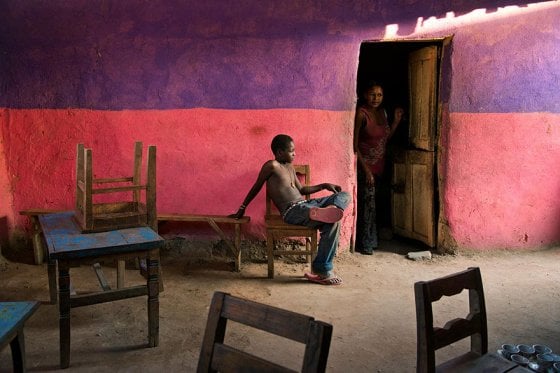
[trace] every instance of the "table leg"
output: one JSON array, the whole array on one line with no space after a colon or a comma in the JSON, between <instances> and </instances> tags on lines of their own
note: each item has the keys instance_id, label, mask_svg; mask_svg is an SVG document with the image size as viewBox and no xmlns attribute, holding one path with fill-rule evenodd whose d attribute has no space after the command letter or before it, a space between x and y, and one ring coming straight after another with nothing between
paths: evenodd
<instances>
[{"instance_id":1,"label":"table leg","mask_svg":"<svg viewBox=\"0 0 560 373\"><path fill-rule=\"evenodd\" d=\"M149 328L148 343L150 347L156 347L159 343L159 268L159 249L148 252L147 262L148 272L147 287L148 285L148 302L147 306L148 310L148 320Z\"/></svg>"},{"instance_id":2,"label":"table leg","mask_svg":"<svg viewBox=\"0 0 560 373\"><path fill-rule=\"evenodd\" d=\"M50 304L56 304L57 300L57 282L56 277L57 265L57 261L55 260L50 260L49 258L48 263L48 282L50 298Z\"/></svg>"},{"instance_id":3,"label":"table leg","mask_svg":"<svg viewBox=\"0 0 560 373\"><path fill-rule=\"evenodd\" d=\"M12 354L13 368L13 372L26 372L25 353L25 346L24 342L23 325L20 330L18 330L17 334L14 339L10 342L10 346Z\"/></svg>"},{"instance_id":4,"label":"table leg","mask_svg":"<svg viewBox=\"0 0 560 373\"><path fill-rule=\"evenodd\" d=\"M69 367L70 353L70 281L69 264L63 261L58 262L59 304L59 310L60 356L60 365L62 369Z\"/></svg>"},{"instance_id":5,"label":"table leg","mask_svg":"<svg viewBox=\"0 0 560 373\"><path fill-rule=\"evenodd\" d=\"M117 288L120 289L125 287L125 282L126 262L123 260L118 260L117 265Z\"/></svg>"}]
</instances>

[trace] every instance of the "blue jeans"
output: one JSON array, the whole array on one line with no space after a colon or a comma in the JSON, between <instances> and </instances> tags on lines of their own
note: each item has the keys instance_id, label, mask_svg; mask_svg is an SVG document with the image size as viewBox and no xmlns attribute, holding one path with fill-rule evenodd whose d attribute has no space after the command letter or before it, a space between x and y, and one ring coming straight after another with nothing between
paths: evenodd
<instances>
[{"instance_id":1,"label":"blue jeans","mask_svg":"<svg viewBox=\"0 0 560 373\"><path fill-rule=\"evenodd\" d=\"M332 223L325 223L312 220L309 217L309 210L314 207L325 207L333 205L343 210L347 207L351 200L350 195L346 192L338 192L326 197L311 199L293 207L284 215L284 221L289 224L299 225L319 229L320 233L320 241L319 239L317 254L312 264L312 269L313 273L326 276L330 275L333 268L333 261L338 246L340 227L340 222Z\"/></svg>"}]
</instances>

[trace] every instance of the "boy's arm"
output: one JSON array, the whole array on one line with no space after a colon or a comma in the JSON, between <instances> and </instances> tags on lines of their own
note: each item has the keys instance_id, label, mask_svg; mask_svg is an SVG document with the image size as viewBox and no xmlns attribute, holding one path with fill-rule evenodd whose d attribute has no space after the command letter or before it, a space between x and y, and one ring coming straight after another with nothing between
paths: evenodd
<instances>
[{"instance_id":1,"label":"boy's arm","mask_svg":"<svg viewBox=\"0 0 560 373\"><path fill-rule=\"evenodd\" d=\"M322 190L328 190L334 193L339 192L342 190L340 186L334 184L328 183L324 183L316 185L310 186L302 186L301 183L297 177L297 176L294 171L295 181L295 185L302 195L312 194L318 192Z\"/></svg>"},{"instance_id":2,"label":"boy's arm","mask_svg":"<svg viewBox=\"0 0 560 373\"><path fill-rule=\"evenodd\" d=\"M256 196L260 191L266 181L272 175L273 169L272 161L267 161L262 167L257 178L257 179L252 187L249 191L243 202L236 213L229 216L239 219L244 216L245 210L246 208Z\"/></svg>"},{"instance_id":3,"label":"boy's arm","mask_svg":"<svg viewBox=\"0 0 560 373\"><path fill-rule=\"evenodd\" d=\"M341 191L341 187L337 185L329 183L322 183L322 184L311 186L302 186L299 188L300 192L302 195L311 194L318 192L322 190L328 190L334 193L339 192Z\"/></svg>"}]
</instances>

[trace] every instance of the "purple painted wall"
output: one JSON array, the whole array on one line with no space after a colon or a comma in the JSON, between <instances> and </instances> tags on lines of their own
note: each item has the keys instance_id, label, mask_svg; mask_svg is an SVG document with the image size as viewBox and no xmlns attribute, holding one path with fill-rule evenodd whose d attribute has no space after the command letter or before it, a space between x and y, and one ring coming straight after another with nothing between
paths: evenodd
<instances>
[{"instance_id":1,"label":"purple painted wall","mask_svg":"<svg viewBox=\"0 0 560 373\"><path fill-rule=\"evenodd\" d=\"M28 224L17 213L26 207L67 208L73 205L74 145L81 141L92 147L100 163L97 174L110 177L129 165L134 140L158 145L158 209L171 212L232 213L254 180L259 165L270 157L269 142L275 133L290 133L296 140L299 161L312 164L314 182L334 181L351 191L354 187L352 132L358 59L361 42L389 37L417 39L453 35L448 89L444 96L444 108L441 196L448 232L459 248L535 247L560 242L560 212L556 164L560 163L558 133L560 105L559 76L560 6L557 1L529 5L523 1L479 1L475 7L468 1L355 1L350 4L329 1L287 2L249 1L233 8L221 1L54 1L37 4L9 0L1 2L0 45L1 50L0 103L0 233L5 237ZM263 198L258 198L247 212L254 218L246 233L263 238ZM345 218L341 247L347 249L353 228L353 216ZM497 9L506 5L520 6Z\"/></svg>"}]
</instances>

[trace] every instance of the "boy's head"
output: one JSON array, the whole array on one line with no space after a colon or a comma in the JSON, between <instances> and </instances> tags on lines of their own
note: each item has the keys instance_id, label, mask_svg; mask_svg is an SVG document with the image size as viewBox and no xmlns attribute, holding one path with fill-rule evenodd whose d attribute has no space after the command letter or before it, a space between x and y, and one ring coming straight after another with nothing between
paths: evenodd
<instances>
[{"instance_id":1,"label":"boy's head","mask_svg":"<svg viewBox=\"0 0 560 373\"><path fill-rule=\"evenodd\" d=\"M275 156L277 160L284 162L291 162L295 155L295 151L294 147L293 140L290 136L283 134L279 134L274 137L271 143L271 149Z\"/></svg>"},{"instance_id":2,"label":"boy's head","mask_svg":"<svg viewBox=\"0 0 560 373\"><path fill-rule=\"evenodd\" d=\"M285 150L289 149L290 143L293 143L293 139L289 136L284 134L279 134L274 137L271 143L271 148L272 152L276 155L278 151Z\"/></svg>"}]
</instances>

